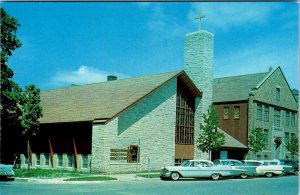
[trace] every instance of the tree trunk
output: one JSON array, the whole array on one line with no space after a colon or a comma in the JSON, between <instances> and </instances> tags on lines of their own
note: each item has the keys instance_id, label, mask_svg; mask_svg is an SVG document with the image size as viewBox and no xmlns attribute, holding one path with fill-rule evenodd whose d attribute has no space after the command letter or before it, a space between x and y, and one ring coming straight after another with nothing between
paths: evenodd
<instances>
[{"instance_id":1,"label":"tree trunk","mask_svg":"<svg viewBox=\"0 0 300 195\"><path fill-rule=\"evenodd\" d=\"M30 150L29 139L27 139L27 160L28 166L28 170L30 170Z\"/></svg>"}]
</instances>

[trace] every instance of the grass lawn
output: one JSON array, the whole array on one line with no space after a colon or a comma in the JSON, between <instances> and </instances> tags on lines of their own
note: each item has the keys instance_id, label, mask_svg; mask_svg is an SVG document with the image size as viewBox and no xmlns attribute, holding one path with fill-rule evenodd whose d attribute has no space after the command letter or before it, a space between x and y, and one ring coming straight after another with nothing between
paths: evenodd
<instances>
[{"instance_id":1,"label":"grass lawn","mask_svg":"<svg viewBox=\"0 0 300 195\"><path fill-rule=\"evenodd\" d=\"M40 169L29 169L31 170L25 169L15 169L14 171L15 173L15 177L31 177L48 178L52 178L71 177L75 177L86 176L90 174L76 171L60 170Z\"/></svg>"},{"instance_id":2,"label":"grass lawn","mask_svg":"<svg viewBox=\"0 0 300 195\"><path fill-rule=\"evenodd\" d=\"M158 173L150 173L149 176L149 178L160 178L160 174ZM141 173L136 176L147 178L148 178L148 173Z\"/></svg>"},{"instance_id":3,"label":"grass lawn","mask_svg":"<svg viewBox=\"0 0 300 195\"><path fill-rule=\"evenodd\" d=\"M89 177L79 177L66 179L63 181L102 181L113 180L117 180L116 178L105 176L91 176Z\"/></svg>"}]
</instances>

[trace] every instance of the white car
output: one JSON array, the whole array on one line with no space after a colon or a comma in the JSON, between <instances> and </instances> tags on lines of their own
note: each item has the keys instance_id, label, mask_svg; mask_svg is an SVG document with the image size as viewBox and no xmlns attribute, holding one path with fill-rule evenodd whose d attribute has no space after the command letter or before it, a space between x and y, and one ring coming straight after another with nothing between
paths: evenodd
<instances>
[{"instance_id":1,"label":"white car","mask_svg":"<svg viewBox=\"0 0 300 195\"><path fill-rule=\"evenodd\" d=\"M162 167L160 175L160 178L163 180L169 178L173 180L177 180L180 178L198 178L202 177L207 178L211 178L214 180L218 180L220 177L231 176L233 175L231 166L215 166L211 161L205 160L187 160L189 161L185 161L179 166L172 166Z\"/></svg>"},{"instance_id":2,"label":"white car","mask_svg":"<svg viewBox=\"0 0 300 195\"><path fill-rule=\"evenodd\" d=\"M256 171L257 175L269 177L271 177L274 175L282 175L284 170L282 165L281 165L275 160L259 160L261 161L255 160L244 160L244 163L251 165L257 166L256 167Z\"/></svg>"}]
</instances>

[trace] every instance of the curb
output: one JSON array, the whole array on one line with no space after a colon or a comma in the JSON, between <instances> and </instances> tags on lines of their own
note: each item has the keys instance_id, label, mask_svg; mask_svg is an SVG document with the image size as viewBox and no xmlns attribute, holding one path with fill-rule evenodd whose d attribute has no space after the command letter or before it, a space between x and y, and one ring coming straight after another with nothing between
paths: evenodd
<instances>
[{"instance_id":1,"label":"curb","mask_svg":"<svg viewBox=\"0 0 300 195\"><path fill-rule=\"evenodd\" d=\"M116 180L112 180L94 181L64 181L64 179L69 179L67 178L58 178L50 179L32 178L15 178L15 181L22 182L42 183L46 183L50 184L51 183L55 184L59 183L64 184L91 184L107 182L114 182L133 181L140 181L152 179L150 180L155 180L158 178L149 178L139 177L131 176L127 177L121 176L115 176Z\"/></svg>"}]
</instances>

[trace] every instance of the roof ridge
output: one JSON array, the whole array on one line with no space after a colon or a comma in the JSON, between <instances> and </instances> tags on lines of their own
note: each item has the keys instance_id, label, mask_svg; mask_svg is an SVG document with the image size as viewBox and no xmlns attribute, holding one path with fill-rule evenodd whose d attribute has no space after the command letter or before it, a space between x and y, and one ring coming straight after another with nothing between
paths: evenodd
<instances>
[{"instance_id":1,"label":"roof ridge","mask_svg":"<svg viewBox=\"0 0 300 195\"><path fill-rule=\"evenodd\" d=\"M237 75L231 76L219 77L213 78L216 79L220 79L227 78L238 77L247 76L261 74L267 74L270 72L260 72L258 73L253 73L247 74Z\"/></svg>"},{"instance_id":2,"label":"roof ridge","mask_svg":"<svg viewBox=\"0 0 300 195\"><path fill-rule=\"evenodd\" d=\"M153 76L157 76L165 74L178 73L184 70L175 70L173 71L163 72L159 73L143 75L140 76L136 76L125 78L120 79L111 81L103 81L92 83L80 84L72 86L68 86L56 88L44 90L40 90L43 92L53 91L58 90L64 90L72 88L73 89L79 87L87 86L89 85L93 85L104 84L109 82L109 83L121 81L132 79L136 79L140 78Z\"/></svg>"}]
</instances>

